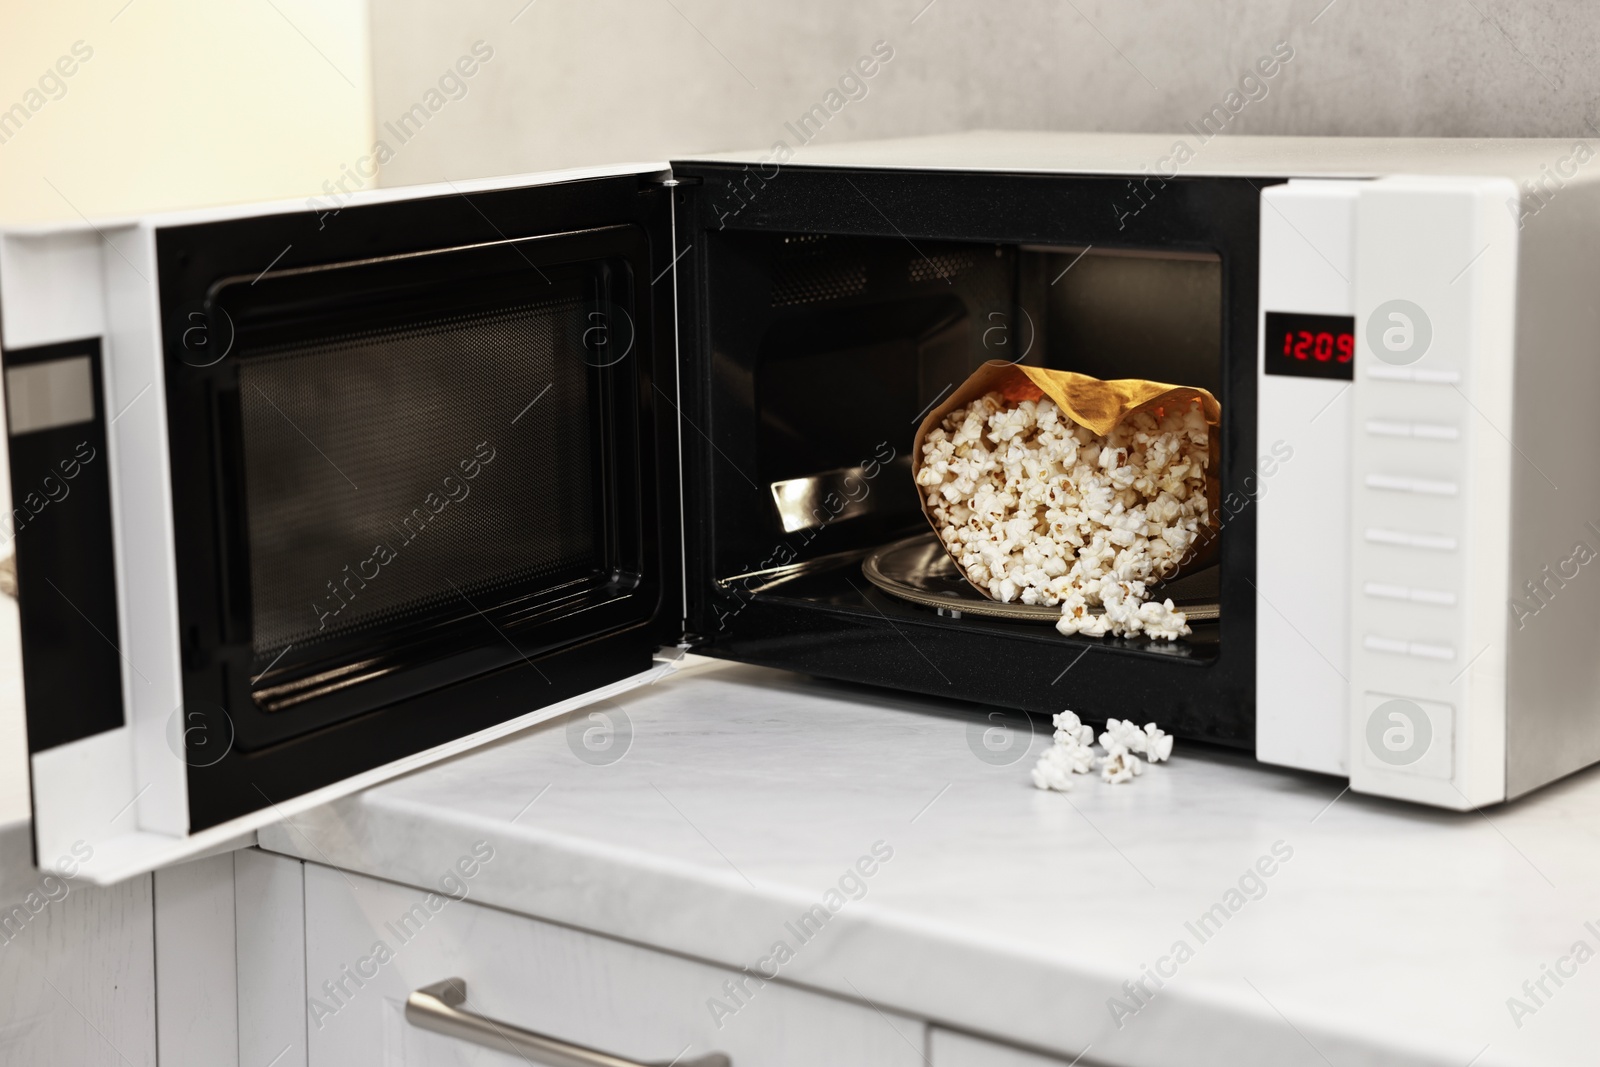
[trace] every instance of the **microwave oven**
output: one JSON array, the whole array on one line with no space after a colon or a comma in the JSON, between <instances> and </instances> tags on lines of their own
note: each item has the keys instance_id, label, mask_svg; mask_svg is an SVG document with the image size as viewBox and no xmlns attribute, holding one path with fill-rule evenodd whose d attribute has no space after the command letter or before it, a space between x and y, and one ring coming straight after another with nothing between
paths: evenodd
<instances>
[{"instance_id":1,"label":"microwave oven","mask_svg":"<svg viewBox=\"0 0 1600 1067\"><path fill-rule=\"evenodd\" d=\"M1583 573L1600 548L1599 441L1599 200L1582 142L1220 137L975 133L807 149L795 160L759 152L28 229L0 237L0 301L36 855L41 862L87 842L86 878L110 881L224 844L273 819L659 677L682 650L945 698L970 708L1156 720L1176 736L1252 750L1260 761L1341 776L1357 791L1463 810L1509 799L1600 759L1600 576ZM1175 642L1059 635L1052 626L913 603L866 581L862 562L883 546L929 533L910 473L917 420L977 367L992 359L1204 387L1221 401L1215 611Z\"/></svg>"}]
</instances>

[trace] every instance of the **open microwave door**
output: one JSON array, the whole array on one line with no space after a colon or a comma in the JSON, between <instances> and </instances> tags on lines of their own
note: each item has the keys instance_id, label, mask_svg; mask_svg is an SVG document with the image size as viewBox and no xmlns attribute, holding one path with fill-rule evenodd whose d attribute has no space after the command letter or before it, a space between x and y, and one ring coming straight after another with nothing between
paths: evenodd
<instances>
[{"instance_id":1,"label":"open microwave door","mask_svg":"<svg viewBox=\"0 0 1600 1067\"><path fill-rule=\"evenodd\" d=\"M18 577L36 861L44 867L71 856L89 881L112 882L229 843L266 823L656 677L653 653L683 634L674 331L672 194L667 167L654 164L359 194L292 204L157 217L0 236L0 297Z\"/></svg>"}]
</instances>

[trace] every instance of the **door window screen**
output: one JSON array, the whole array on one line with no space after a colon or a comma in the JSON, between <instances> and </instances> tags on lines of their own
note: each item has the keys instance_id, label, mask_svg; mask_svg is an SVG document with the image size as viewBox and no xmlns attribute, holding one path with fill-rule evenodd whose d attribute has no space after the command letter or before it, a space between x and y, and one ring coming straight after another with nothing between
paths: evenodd
<instances>
[{"instance_id":1,"label":"door window screen","mask_svg":"<svg viewBox=\"0 0 1600 1067\"><path fill-rule=\"evenodd\" d=\"M239 386L254 652L260 664L284 649L447 607L456 611L499 589L532 584L553 587L605 568L603 542L595 375L584 344L589 305L575 288L569 295L331 339L326 337L255 353L240 361Z\"/></svg>"}]
</instances>

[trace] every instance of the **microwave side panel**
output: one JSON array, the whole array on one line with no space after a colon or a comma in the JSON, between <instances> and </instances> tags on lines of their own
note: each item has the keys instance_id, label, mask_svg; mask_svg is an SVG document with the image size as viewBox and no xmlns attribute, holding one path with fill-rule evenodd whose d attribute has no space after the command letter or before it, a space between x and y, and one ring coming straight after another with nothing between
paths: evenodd
<instances>
[{"instance_id":1,"label":"microwave side panel","mask_svg":"<svg viewBox=\"0 0 1600 1067\"><path fill-rule=\"evenodd\" d=\"M74 655L114 663L118 692L79 724L72 710L28 702L35 858L44 867L72 856L86 881L104 885L241 840L263 825L661 677L670 665L649 667L455 738L407 754L291 797L265 798L259 809L194 832L189 761L195 730L185 714L167 404L157 236L168 227L251 220L318 210L315 204L287 203L224 208L85 226L37 227L0 233L0 314L7 368L43 356L96 354L99 397L94 419L107 436L102 466L110 475L102 532L117 603L111 616L77 613L87 625L69 635ZM649 164L351 195L336 210L442 197L505 191L595 179L663 175L663 165ZM19 602L53 597L49 582L29 581L27 529L20 537ZM48 472L37 464L21 471L12 465L18 501ZM680 633L676 573L661 632ZM15 384L49 409L49 395L33 381L6 376L7 386ZM675 514L664 506L661 521L675 526L666 543L675 569L680 566ZM648 279L659 279L673 252L659 241ZM7 403L11 434L26 433L38 423L15 424L20 402ZM83 526L68 495L48 506ZM676 495L676 470L662 472ZM672 397L677 385L663 378L659 385Z\"/></svg>"},{"instance_id":2,"label":"microwave side panel","mask_svg":"<svg viewBox=\"0 0 1600 1067\"><path fill-rule=\"evenodd\" d=\"M1509 598L1499 607L1506 641L1506 796L1513 797L1600 761L1600 512L1600 483L1594 468L1600 449L1600 349L1600 182L1577 169L1593 155L1581 142L1551 157L1548 168L1503 205L1508 219L1515 216L1521 248L1518 264L1512 439L1515 445L1510 513Z\"/></svg>"}]
</instances>

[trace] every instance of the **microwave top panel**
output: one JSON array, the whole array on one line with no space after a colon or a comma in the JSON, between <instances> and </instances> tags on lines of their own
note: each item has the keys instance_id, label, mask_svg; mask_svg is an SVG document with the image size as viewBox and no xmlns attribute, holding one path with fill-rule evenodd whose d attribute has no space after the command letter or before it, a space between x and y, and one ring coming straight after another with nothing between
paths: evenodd
<instances>
[{"instance_id":1,"label":"microwave top panel","mask_svg":"<svg viewBox=\"0 0 1600 1067\"><path fill-rule=\"evenodd\" d=\"M1449 138L1216 135L1194 126L1165 133L1058 132L985 130L920 137L804 145L784 165L853 168L1124 175L1153 174L1184 177L1369 178L1408 174L1535 178L1572 150L1575 138ZM759 165L776 163L775 147L688 157L695 162Z\"/></svg>"}]
</instances>

